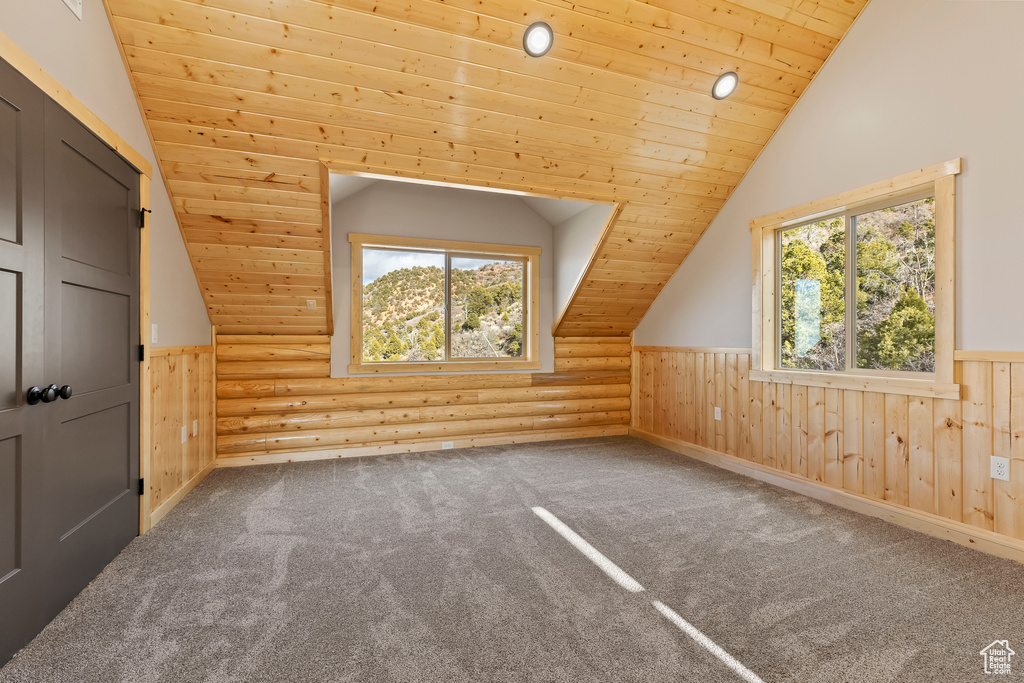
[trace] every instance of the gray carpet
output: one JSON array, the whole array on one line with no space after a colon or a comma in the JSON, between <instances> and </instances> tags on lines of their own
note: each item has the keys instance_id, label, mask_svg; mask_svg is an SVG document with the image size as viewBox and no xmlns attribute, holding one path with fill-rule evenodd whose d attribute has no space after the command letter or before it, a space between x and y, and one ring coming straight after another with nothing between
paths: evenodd
<instances>
[{"instance_id":1,"label":"gray carpet","mask_svg":"<svg viewBox=\"0 0 1024 683\"><path fill-rule=\"evenodd\" d=\"M738 677L653 609L651 599L661 600L766 681L985 681L979 651L995 639L1006 639L1021 655L1009 680L1024 676L1024 567L827 505L684 458L639 440L617 438L217 470L147 535L134 541L47 629L0 672L0 683L46 682L521 681L698 682L737 681ZM647 588L644 593L626 593L531 511L537 504L552 512Z\"/></svg>"}]
</instances>

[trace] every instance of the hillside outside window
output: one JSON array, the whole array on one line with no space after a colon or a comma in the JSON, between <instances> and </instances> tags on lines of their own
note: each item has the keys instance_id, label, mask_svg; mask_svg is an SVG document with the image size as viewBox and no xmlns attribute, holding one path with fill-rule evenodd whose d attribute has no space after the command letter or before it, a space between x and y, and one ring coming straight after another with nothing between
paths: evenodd
<instances>
[{"instance_id":1,"label":"hillside outside window","mask_svg":"<svg viewBox=\"0 0 1024 683\"><path fill-rule=\"evenodd\" d=\"M855 370L918 373L935 372L935 197L931 195L917 198L905 197L898 201L888 200L876 207L866 207L778 231L780 311L779 367L836 372Z\"/></svg>"}]
</instances>

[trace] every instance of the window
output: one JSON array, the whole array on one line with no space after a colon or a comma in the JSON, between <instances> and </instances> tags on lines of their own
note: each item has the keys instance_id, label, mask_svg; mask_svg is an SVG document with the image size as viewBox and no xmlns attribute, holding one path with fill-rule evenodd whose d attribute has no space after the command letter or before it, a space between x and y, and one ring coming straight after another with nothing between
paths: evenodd
<instances>
[{"instance_id":1,"label":"window","mask_svg":"<svg viewBox=\"0 0 1024 683\"><path fill-rule=\"evenodd\" d=\"M754 252L754 353L751 379L787 383L947 397L958 396L959 389L953 382L954 178L960 171L960 159L751 221Z\"/></svg>"},{"instance_id":2,"label":"window","mask_svg":"<svg viewBox=\"0 0 1024 683\"><path fill-rule=\"evenodd\" d=\"M349 372L381 372L502 369L538 369L540 365L538 353L537 292L539 248L353 234L348 235L352 246L352 360Z\"/></svg>"}]
</instances>

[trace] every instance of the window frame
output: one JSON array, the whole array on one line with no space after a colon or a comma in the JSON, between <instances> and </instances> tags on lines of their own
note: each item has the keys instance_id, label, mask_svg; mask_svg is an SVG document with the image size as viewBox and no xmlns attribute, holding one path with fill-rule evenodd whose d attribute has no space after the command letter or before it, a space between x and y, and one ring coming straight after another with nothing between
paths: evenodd
<instances>
[{"instance_id":1,"label":"window frame","mask_svg":"<svg viewBox=\"0 0 1024 683\"><path fill-rule=\"evenodd\" d=\"M536 247L353 233L348 233L351 250L350 351L349 374L429 372L433 373L500 370L517 371L537 370L541 368L539 353L539 261L541 249ZM523 324L523 355L519 358L479 358L426 361L364 361L363 354L362 308L363 304L363 248L370 248L440 254L445 256L445 297L450 296L450 268L452 258L501 258L522 261L524 266ZM445 317L446 357L450 356L451 336L451 309L446 305Z\"/></svg>"},{"instance_id":2,"label":"window frame","mask_svg":"<svg viewBox=\"0 0 1024 683\"><path fill-rule=\"evenodd\" d=\"M750 380L941 398L960 398L960 388L954 378L955 314L955 177L962 171L960 158L755 219L750 222L753 257L752 297L753 329ZM935 369L929 373L856 368L856 293L851 285L851 269L856 269L855 236L851 220L854 216L930 196L935 196ZM844 215L846 234L846 370L833 372L780 367L780 343L781 297L777 296L778 274L781 262L780 231Z\"/></svg>"}]
</instances>

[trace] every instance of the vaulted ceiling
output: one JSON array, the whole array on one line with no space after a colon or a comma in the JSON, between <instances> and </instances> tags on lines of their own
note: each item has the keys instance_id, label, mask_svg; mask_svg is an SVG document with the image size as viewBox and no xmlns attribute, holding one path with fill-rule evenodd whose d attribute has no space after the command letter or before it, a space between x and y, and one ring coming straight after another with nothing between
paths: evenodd
<instances>
[{"instance_id":1,"label":"vaulted ceiling","mask_svg":"<svg viewBox=\"0 0 1024 683\"><path fill-rule=\"evenodd\" d=\"M629 334L694 245L868 0L596 0L583 4L560 0L105 0L151 135L211 320L221 333L317 334L329 331L329 232L325 229L326 161L333 169L498 187L541 195L619 204L620 209L598 245L557 330L562 335ZM534 21L547 21L555 31L554 48L543 58L527 57L522 48L523 30ZM742 83L732 97L718 102L709 93L718 74L737 71Z\"/></svg>"}]
</instances>

